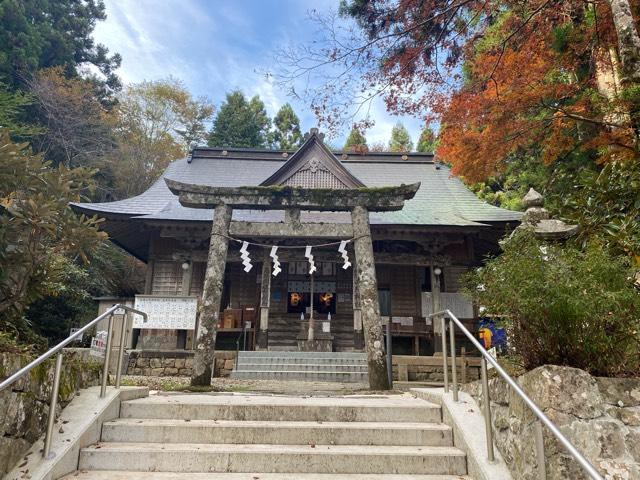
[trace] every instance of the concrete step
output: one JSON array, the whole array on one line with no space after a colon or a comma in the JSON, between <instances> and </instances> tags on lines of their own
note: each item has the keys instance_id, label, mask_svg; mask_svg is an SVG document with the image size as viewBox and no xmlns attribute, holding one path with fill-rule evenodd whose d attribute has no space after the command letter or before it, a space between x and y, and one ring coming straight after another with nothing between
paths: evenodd
<instances>
[{"instance_id":1,"label":"concrete step","mask_svg":"<svg viewBox=\"0 0 640 480\"><path fill-rule=\"evenodd\" d=\"M324 371L290 370L235 370L231 372L231 378L236 379L275 380L292 380L315 381L331 382L354 383L368 383L368 372L340 372L328 370Z\"/></svg>"},{"instance_id":2,"label":"concrete step","mask_svg":"<svg viewBox=\"0 0 640 480\"><path fill-rule=\"evenodd\" d=\"M378 474L318 474L312 473L304 474L296 473L292 474L274 473L192 473L158 472L116 471L111 470L107 471L78 471L65 476L62 480L473 480L465 475L444 475Z\"/></svg>"},{"instance_id":3,"label":"concrete step","mask_svg":"<svg viewBox=\"0 0 640 480\"><path fill-rule=\"evenodd\" d=\"M441 411L439 406L407 395L354 395L338 397L307 397L260 395L198 395L176 394L151 396L146 398L122 402L120 418L154 419L278 421L364 422L416 422L441 423Z\"/></svg>"},{"instance_id":4,"label":"concrete step","mask_svg":"<svg viewBox=\"0 0 640 480\"><path fill-rule=\"evenodd\" d=\"M366 361L366 354L358 352L301 352L297 351L293 352L285 351L241 351L239 354L239 358L270 358L279 357L292 359L293 358L299 358L304 359L311 358L315 358L319 359L324 358L332 359L334 358L353 359Z\"/></svg>"},{"instance_id":5,"label":"concrete step","mask_svg":"<svg viewBox=\"0 0 640 480\"><path fill-rule=\"evenodd\" d=\"M278 445L254 444L250 445L214 444L109 443L100 443L81 450L78 470L112 470L116 467L121 470L136 471L146 471L219 472L320 473L412 474L416 472L434 474L466 474L466 455L455 447L429 446Z\"/></svg>"},{"instance_id":6,"label":"concrete step","mask_svg":"<svg viewBox=\"0 0 640 480\"><path fill-rule=\"evenodd\" d=\"M330 445L385 445L408 446L412 445L449 446L453 445L451 428L443 424L429 423L345 422L239 421L213 420L133 419L118 419L104 423L102 431L102 442L182 443L251 444L255 443L288 445L303 444Z\"/></svg>"},{"instance_id":7,"label":"concrete step","mask_svg":"<svg viewBox=\"0 0 640 480\"><path fill-rule=\"evenodd\" d=\"M345 358L314 357L294 358L279 356L272 357L238 357L238 365L254 364L269 365L278 365L282 364L295 365L324 365L328 366L341 365L345 365L362 366L366 368L368 364L367 364L366 360Z\"/></svg>"},{"instance_id":8,"label":"concrete step","mask_svg":"<svg viewBox=\"0 0 640 480\"><path fill-rule=\"evenodd\" d=\"M239 363L235 371L287 371L330 372L345 372L368 373L367 365L351 364L341 364L337 363L333 364L313 363L276 363L272 362L258 363Z\"/></svg>"}]
</instances>

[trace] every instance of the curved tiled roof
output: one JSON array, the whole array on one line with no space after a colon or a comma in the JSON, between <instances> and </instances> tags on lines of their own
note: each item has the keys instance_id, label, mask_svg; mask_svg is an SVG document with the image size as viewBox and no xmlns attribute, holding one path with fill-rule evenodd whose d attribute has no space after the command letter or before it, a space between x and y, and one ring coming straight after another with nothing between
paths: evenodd
<instances>
[{"instance_id":1,"label":"curved tiled roof","mask_svg":"<svg viewBox=\"0 0 640 480\"><path fill-rule=\"evenodd\" d=\"M420 154L381 153L362 155L346 155L336 152L347 170L369 187L393 186L421 182L420 189L412 200L408 200L402 211L371 213L371 224L449 226L479 226L488 223L518 221L521 213L498 208L481 201L457 178L452 176L449 169L434 162L432 155ZM226 187L259 185L277 171L287 159L288 152L266 150L198 148L194 150L191 157L172 162L158 180L145 192L129 199L104 203L85 203L73 204L78 210L110 216L114 215L153 220L192 221L212 221L212 210L187 208L181 206L165 184L165 178L187 183ZM283 221L283 212L273 211L235 210L233 216L234 220L260 221ZM350 222L349 214L344 212L302 212L302 220L312 222Z\"/></svg>"}]
</instances>

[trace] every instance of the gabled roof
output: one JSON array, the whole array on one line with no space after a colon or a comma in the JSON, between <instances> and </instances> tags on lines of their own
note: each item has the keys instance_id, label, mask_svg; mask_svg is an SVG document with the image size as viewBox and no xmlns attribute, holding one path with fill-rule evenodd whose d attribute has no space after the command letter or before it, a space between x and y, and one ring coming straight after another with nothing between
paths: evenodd
<instances>
[{"instance_id":1,"label":"gabled roof","mask_svg":"<svg viewBox=\"0 0 640 480\"><path fill-rule=\"evenodd\" d=\"M311 188L352 189L366 186L348 170L323 143L323 137L315 128L310 131L303 144L278 170L260 184L261 186L282 185Z\"/></svg>"},{"instance_id":2,"label":"gabled roof","mask_svg":"<svg viewBox=\"0 0 640 480\"><path fill-rule=\"evenodd\" d=\"M402 211L371 213L371 224L386 225L478 227L493 223L519 221L521 213L492 206L476 197L458 178L452 176L448 168L435 162L430 154L373 153L359 154L337 152L341 164L354 176L370 187L382 187L421 182L421 186L414 198L406 202ZM281 151L211 148L196 148L190 157L172 162L161 176L148 190L137 196L119 201L103 203L79 203L71 204L79 211L115 218L126 219L180 221L212 221L212 210L187 208L180 205L176 196L172 194L166 185L165 177L186 183L231 187L238 186L259 185L272 176L286 163L289 152ZM233 220L257 221L284 221L283 211L235 210ZM329 222L348 223L352 220L347 212L302 212L302 222Z\"/></svg>"}]
</instances>

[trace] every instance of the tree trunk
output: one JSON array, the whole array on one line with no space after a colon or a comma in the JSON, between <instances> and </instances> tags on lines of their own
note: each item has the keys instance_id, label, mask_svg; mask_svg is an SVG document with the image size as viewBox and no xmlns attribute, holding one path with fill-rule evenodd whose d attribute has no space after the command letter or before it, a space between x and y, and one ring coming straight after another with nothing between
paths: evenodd
<instances>
[{"instance_id":1,"label":"tree trunk","mask_svg":"<svg viewBox=\"0 0 640 480\"><path fill-rule=\"evenodd\" d=\"M359 289L361 308L361 313L368 364L369 385L372 390L388 390L389 388L383 333L379 310L378 291L369 220L369 213L366 208L358 206L352 210L352 218L354 237L355 259L358 271L358 285L353 287Z\"/></svg>"},{"instance_id":2,"label":"tree trunk","mask_svg":"<svg viewBox=\"0 0 640 480\"><path fill-rule=\"evenodd\" d=\"M618 49L622 66L622 82L624 86L640 83L640 38L631 12L631 8L629 0L609 0L609 2L618 39Z\"/></svg>"},{"instance_id":3,"label":"tree trunk","mask_svg":"<svg viewBox=\"0 0 640 480\"><path fill-rule=\"evenodd\" d=\"M215 209L209 250L201 303L199 310L198 326L191 385L210 385L215 361L215 352L216 332L219 319L228 247L228 235L232 212L232 207L225 205L217 205Z\"/></svg>"}]
</instances>

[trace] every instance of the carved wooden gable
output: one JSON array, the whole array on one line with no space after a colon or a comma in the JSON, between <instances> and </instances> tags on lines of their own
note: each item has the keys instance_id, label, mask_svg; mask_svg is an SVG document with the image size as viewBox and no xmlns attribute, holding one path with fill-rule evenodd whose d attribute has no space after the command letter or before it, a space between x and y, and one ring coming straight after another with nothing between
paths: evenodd
<instances>
[{"instance_id":1,"label":"carved wooden gable","mask_svg":"<svg viewBox=\"0 0 640 480\"><path fill-rule=\"evenodd\" d=\"M305 142L275 173L260 185L266 186L273 185L283 185L307 188L340 189L351 189L365 186L361 181L351 174L324 144L322 140L322 135L317 133L317 129L312 129Z\"/></svg>"}]
</instances>

